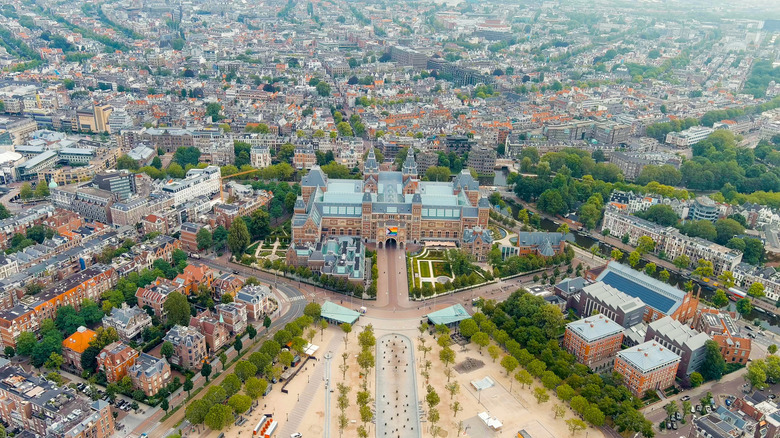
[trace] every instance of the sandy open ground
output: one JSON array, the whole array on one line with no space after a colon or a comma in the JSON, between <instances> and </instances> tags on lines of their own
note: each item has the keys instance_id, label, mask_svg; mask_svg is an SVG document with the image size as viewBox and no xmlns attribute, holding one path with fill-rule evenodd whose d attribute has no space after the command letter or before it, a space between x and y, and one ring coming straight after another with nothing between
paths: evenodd
<instances>
[{"instance_id":1,"label":"sandy open ground","mask_svg":"<svg viewBox=\"0 0 780 438\"><path fill-rule=\"evenodd\" d=\"M377 339L386 333L405 333L414 343L417 374L418 395L427 413L427 407L424 400L426 384L424 377L420 376L421 367L426 359L432 362L429 384L433 386L442 400L437 407L441 416L441 437L452 437L456 435L459 422L463 422L461 435L479 438L497 436L513 436L522 428L535 438L554 438L571 436L564 420L574 415L569 408L564 418L554 419L553 405L560 402L551 391L550 402L538 405L532 394L532 388L523 388L515 382L511 384L498 358L494 364L484 347L481 355L474 344L467 345L464 350L455 344L456 365L470 357L484 362L484 367L464 374L454 372L451 379L459 383L461 391L452 399L445 387L447 380L439 354L440 348L431 335L425 332L425 346L434 346L425 359L418 349L420 332L413 326L419 323L419 319L399 321L362 317L350 333L347 349L343 341L344 333L336 326L327 329L321 341L319 332L313 342L319 346L318 361L310 360L305 367L288 386L288 394L281 393L281 383L275 384L273 390L248 417L247 423L224 430L225 436L249 436L263 413L272 413L280 424L273 436L285 438L298 431L306 438L324 436L324 428L329 427L331 437L339 437L337 421L339 411L336 402L337 394L336 385L342 381L350 387L349 406L345 411L350 422L344 432L343 437L356 437L360 419L356 401L356 393L362 383L356 359L359 349L357 334L368 322L373 324ZM491 431L476 415L485 411L503 423L502 431ZM479 394L469 382L487 377L497 384ZM332 392L326 392L324 379L326 363L324 356L327 351L332 351L330 370ZM374 369L367 378L372 397L376 394ZM348 368L345 380L339 368L346 350ZM453 400L459 400L462 410L455 417L451 408ZM600 429L588 428L588 437L604 437ZM430 424L424 420L422 426L424 438L430 436ZM374 437L376 432L373 424L369 423L367 427L370 437ZM326 415L326 394L330 399L330 414ZM208 432L205 436L216 437L219 432Z\"/></svg>"}]
</instances>

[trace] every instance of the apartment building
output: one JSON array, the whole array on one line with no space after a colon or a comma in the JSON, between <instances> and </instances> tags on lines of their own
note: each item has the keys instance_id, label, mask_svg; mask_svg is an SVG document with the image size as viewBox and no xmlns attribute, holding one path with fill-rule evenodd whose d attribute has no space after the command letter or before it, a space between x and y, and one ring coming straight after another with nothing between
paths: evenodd
<instances>
[{"instance_id":1,"label":"apartment building","mask_svg":"<svg viewBox=\"0 0 780 438\"><path fill-rule=\"evenodd\" d=\"M131 378L134 387L143 390L147 397L152 397L170 382L172 376L170 364L163 358L158 358L142 352L135 361L135 364L128 369L128 374Z\"/></svg>"},{"instance_id":2,"label":"apartment building","mask_svg":"<svg viewBox=\"0 0 780 438\"><path fill-rule=\"evenodd\" d=\"M636 397L643 397L646 391L664 390L674 383L680 359L678 355L669 349L653 341L648 341L618 352L613 370L623 376L623 383Z\"/></svg>"},{"instance_id":3,"label":"apartment building","mask_svg":"<svg viewBox=\"0 0 780 438\"><path fill-rule=\"evenodd\" d=\"M98 369L104 372L109 383L118 382L127 374L130 367L135 364L136 359L139 355L138 351L120 341L116 341L103 348L97 357Z\"/></svg>"},{"instance_id":4,"label":"apartment building","mask_svg":"<svg viewBox=\"0 0 780 438\"><path fill-rule=\"evenodd\" d=\"M83 353L89 345L90 341L97 336L97 333L82 326L77 329L77 331L63 341L62 345L63 367L79 374L83 371L81 361L81 357Z\"/></svg>"},{"instance_id":5,"label":"apartment building","mask_svg":"<svg viewBox=\"0 0 780 438\"><path fill-rule=\"evenodd\" d=\"M623 336L623 327L602 314L597 314L567 324L562 347L575 356L578 362L583 364L592 369L598 369L604 365L611 366L612 360L621 347Z\"/></svg>"},{"instance_id":6,"label":"apartment building","mask_svg":"<svg viewBox=\"0 0 780 438\"><path fill-rule=\"evenodd\" d=\"M295 148L294 153L293 162L293 166L298 170L307 169L305 170L310 170L313 166L317 164L315 152L312 146L301 146Z\"/></svg>"},{"instance_id":7,"label":"apartment building","mask_svg":"<svg viewBox=\"0 0 780 438\"><path fill-rule=\"evenodd\" d=\"M686 236L673 227L664 227L649 221L633 216L614 211L608 210L605 213L602 229L607 230L615 237L629 236L629 244L636 246L639 238L644 235L651 237L656 244L655 253L665 252L667 259L672 260L682 255L686 255L690 260L689 267L693 268L697 266L700 259L712 261L715 275L719 275L724 271L734 272L736 268L742 261L742 253L703 239Z\"/></svg>"},{"instance_id":8,"label":"apartment building","mask_svg":"<svg viewBox=\"0 0 780 438\"><path fill-rule=\"evenodd\" d=\"M117 332L121 340L128 343L132 341L137 341L143 332L144 328L152 326L152 319L146 312L137 306L130 307L127 303L122 303L122 306L118 308L112 308L110 314L103 317L102 321L103 327L113 327Z\"/></svg>"},{"instance_id":9,"label":"apartment building","mask_svg":"<svg viewBox=\"0 0 780 438\"><path fill-rule=\"evenodd\" d=\"M681 358L677 371L677 376L682 379L687 380L691 373L699 371L705 359L706 353L705 343L711 339L708 335L700 332L667 316L649 323L646 334L646 341L654 341L671 350Z\"/></svg>"},{"instance_id":10,"label":"apartment building","mask_svg":"<svg viewBox=\"0 0 780 438\"><path fill-rule=\"evenodd\" d=\"M0 397L3 401L0 407L0 419L12 429L17 428L25 432L18 436L28 434L32 436L74 438L110 438L115 430L114 418L112 414L110 404L102 400L93 401L68 386L58 386L54 383L28 373L20 367L12 365L6 360L0 358Z\"/></svg>"},{"instance_id":11,"label":"apartment building","mask_svg":"<svg viewBox=\"0 0 780 438\"><path fill-rule=\"evenodd\" d=\"M227 326L221 320L219 316L208 310L200 313L196 316L191 317L189 327L194 328L204 336L209 351L214 352L218 350L225 345L231 340L230 332Z\"/></svg>"},{"instance_id":12,"label":"apartment building","mask_svg":"<svg viewBox=\"0 0 780 438\"><path fill-rule=\"evenodd\" d=\"M250 150L250 159L252 167L260 169L268 167L271 165L271 159L270 148L267 146L253 146Z\"/></svg>"},{"instance_id":13,"label":"apartment building","mask_svg":"<svg viewBox=\"0 0 780 438\"><path fill-rule=\"evenodd\" d=\"M181 286L171 281L164 278L159 278L144 288L138 288L136 293L137 305L142 308L149 306L157 317L162 321L166 321L167 317L167 313L164 308L164 303L172 292L176 291L181 293Z\"/></svg>"},{"instance_id":14,"label":"apartment building","mask_svg":"<svg viewBox=\"0 0 780 438\"><path fill-rule=\"evenodd\" d=\"M733 363L746 364L749 358L752 347L752 341L748 336L743 336L738 326L734 320L735 313L731 312L723 312L716 309L700 309L694 321L694 328L699 331L707 334L719 345L722 356L727 363Z\"/></svg>"},{"instance_id":15,"label":"apartment building","mask_svg":"<svg viewBox=\"0 0 780 438\"><path fill-rule=\"evenodd\" d=\"M225 294L232 295L235 299L238 291L240 291L244 284L243 280L239 277L231 273L225 273L214 279L211 285L213 293L218 300Z\"/></svg>"},{"instance_id":16,"label":"apartment building","mask_svg":"<svg viewBox=\"0 0 780 438\"><path fill-rule=\"evenodd\" d=\"M247 306L243 303L235 302L216 305L216 312L221 323L225 325L233 336L241 336L247 328L248 322Z\"/></svg>"},{"instance_id":17,"label":"apartment building","mask_svg":"<svg viewBox=\"0 0 780 438\"><path fill-rule=\"evenodd\" d=\"M88 298L98 303L102 293L114 287L118 280L118 276L114 268L101 264L95 264L54 284L35 296L35 300L28 304L19 304L10 309L0 312L0 335L3 345L15 347L18 336L24 331L37 332L41 321L45 319L55 319L57 309L65 305L70 305L78 310L83 300Z\"/></svg>"},{"instance_id":18,"label":"apartment building","mask_svg":"<svg viewBox=\"0 0 780 438\"><path fill-rule=\"evenodd\" d=\"M691 146L706 138L715 131L714 129L702 126L695 126L680 132L671 132L667 134L665 141L666 143L679 148L686 148Z\"/></svg>"},{"instance_id":19,"label":"apartment building","mask_svg":"<svg viewBox=\"0 0 780 438\"><path fill-rule=\"evenodd\" d=\"M169 330L163 340L173 344L175 353L171 358L171 363L188 369L199 370L207 356L207 346L205 336L193 327L187 327L176 325Z\"/></svg>"},{"instance_id":20,"label":"apartment building","mask_svg":"<svg viewBox=\"0 0 780 438\"><path fill-rule=\"evenodd\" d=\"M183 204L190 200L200 196L204 196L209 198L220 190L221 179L220 168L216 166L209 166L203 169L192 169L188 171L184 179L172 182L163 186L162 192L171 195L174 199L174 205L178 206Z\"/></svg>"},{"instance_id":21,"label":"apartment building","mask_svg":"<svg viewBox=\"0 0 780 438\"><path fill-rule=\"evenodd\" d=\"M197 243L197 234L203 226L203 225L190 222L182 223L181 228L180 240L182 243L182 247L185 251L192 252L197 252L199 251Z\"/></svg>"},{"instance_id":22,"label":"apartment building","mask_svg":"<svg viewBox=\"0 0 780 438\"><path fill-rule=\"evenodd\" d=\"M495 171L496 160L497 154L495 149L486 147L478 147L472 149L469 153L467 166L477 172L478 175L493 175Z\"/></svg>"},{"instance_id":23,"label":"apartment building","mask_svg":"<svg viewBox=\"0 0 780 438\"><path fill-rule=\"evenodd\" d=\"M271 289L266 285L247 285L240 289L235 295L235 302L245 304L248 318L256 321L264 319L265 315L269 314L271 310L271 299L273 296Z\"/></svg>"}]
</instances>

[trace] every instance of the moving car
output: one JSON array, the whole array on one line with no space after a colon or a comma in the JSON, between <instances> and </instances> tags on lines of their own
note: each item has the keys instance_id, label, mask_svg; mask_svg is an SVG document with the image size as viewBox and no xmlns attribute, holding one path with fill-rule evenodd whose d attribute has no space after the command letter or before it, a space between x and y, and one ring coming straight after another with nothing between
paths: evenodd
<instances>
[{"instance_id":1,"label":"moving car","mask_svg":"<svg viewBox=\"0 0 780 438\"><path fill-rule=\"evenodd\" d=\"M291 438L302 438L302 437L301 433L297 432L291 434Z\"/></svg>"}]
</instances>

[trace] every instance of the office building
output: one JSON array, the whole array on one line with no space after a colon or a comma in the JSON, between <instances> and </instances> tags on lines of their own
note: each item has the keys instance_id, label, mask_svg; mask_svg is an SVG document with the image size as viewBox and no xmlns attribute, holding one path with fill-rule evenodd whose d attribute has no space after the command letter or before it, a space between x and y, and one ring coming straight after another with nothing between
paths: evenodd
<instances>
[{"instance_id":1,"label":"office building","mask_svg":"<svg viewBox=\"0 0 780 438\"><path fill-rule=\"evenodd\" d=\"M639 345L618 352L615 364L614 371L623 376L623 384L637 397L644 397L646 391L664 390L674 384L678 365L680 361L680 357L669 349L653 341L648 341Z\"/></svg>"},{"instance_id":2,"label":"office building","mask_svg":"<svg viewBox=\"0 0 780 438\"><path fill-rule=\"evenodd\" d=\"M575 356L576 360L592 369L598 369L605 364L612 366L612 360L621 347L624 328L604 315L596 314L567 324L563 344L563 348Z\"/></svg>"},{"instance_id":3,"label":"office building","mask_svg":"<svg viewBox=\"0 0 780 438\"><path fill-rule=\"evenodd\" d=\"M662 345L671 350L681 358L677 371L678 377L686 381L691 373L699 371L705 359L706 353L705 343L711 339L707 334L699 332L667 316L649 323L646 334L646 341L654 341Z\"/></svg>"}]
</instances>

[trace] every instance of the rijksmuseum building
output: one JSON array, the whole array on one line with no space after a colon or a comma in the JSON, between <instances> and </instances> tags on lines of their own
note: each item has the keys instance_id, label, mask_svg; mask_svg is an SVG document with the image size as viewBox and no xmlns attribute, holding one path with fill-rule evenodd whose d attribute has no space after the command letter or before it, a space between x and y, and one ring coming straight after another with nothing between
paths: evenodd
<instances>
[{"instance_id":1,"label":"rijksmuseum building","mask_svg":"<svg viewBox=\"0 0 780 438\"><path fill-rule=\"evenodd\" d=\"M408 244L421 244L443 242L452 242L474 255L477 260L484 260L492 245L492 240L488 229L490 204L486 198L480 196L478 183L466 169L455 177L452 182L425 182L419 180L414 154L411 149L401 171L380 171L372 148L367 156L364 165L364 175L362 180L329 179L319 167L315 166L301 181L302 195L296 201L292 223L292 239L291 252L320 244L324 241L333 239L350 240L356 236L365 244L374 244L378 248L396 245L400 248L406 248Z\"/></svg>"}]
</instances>

